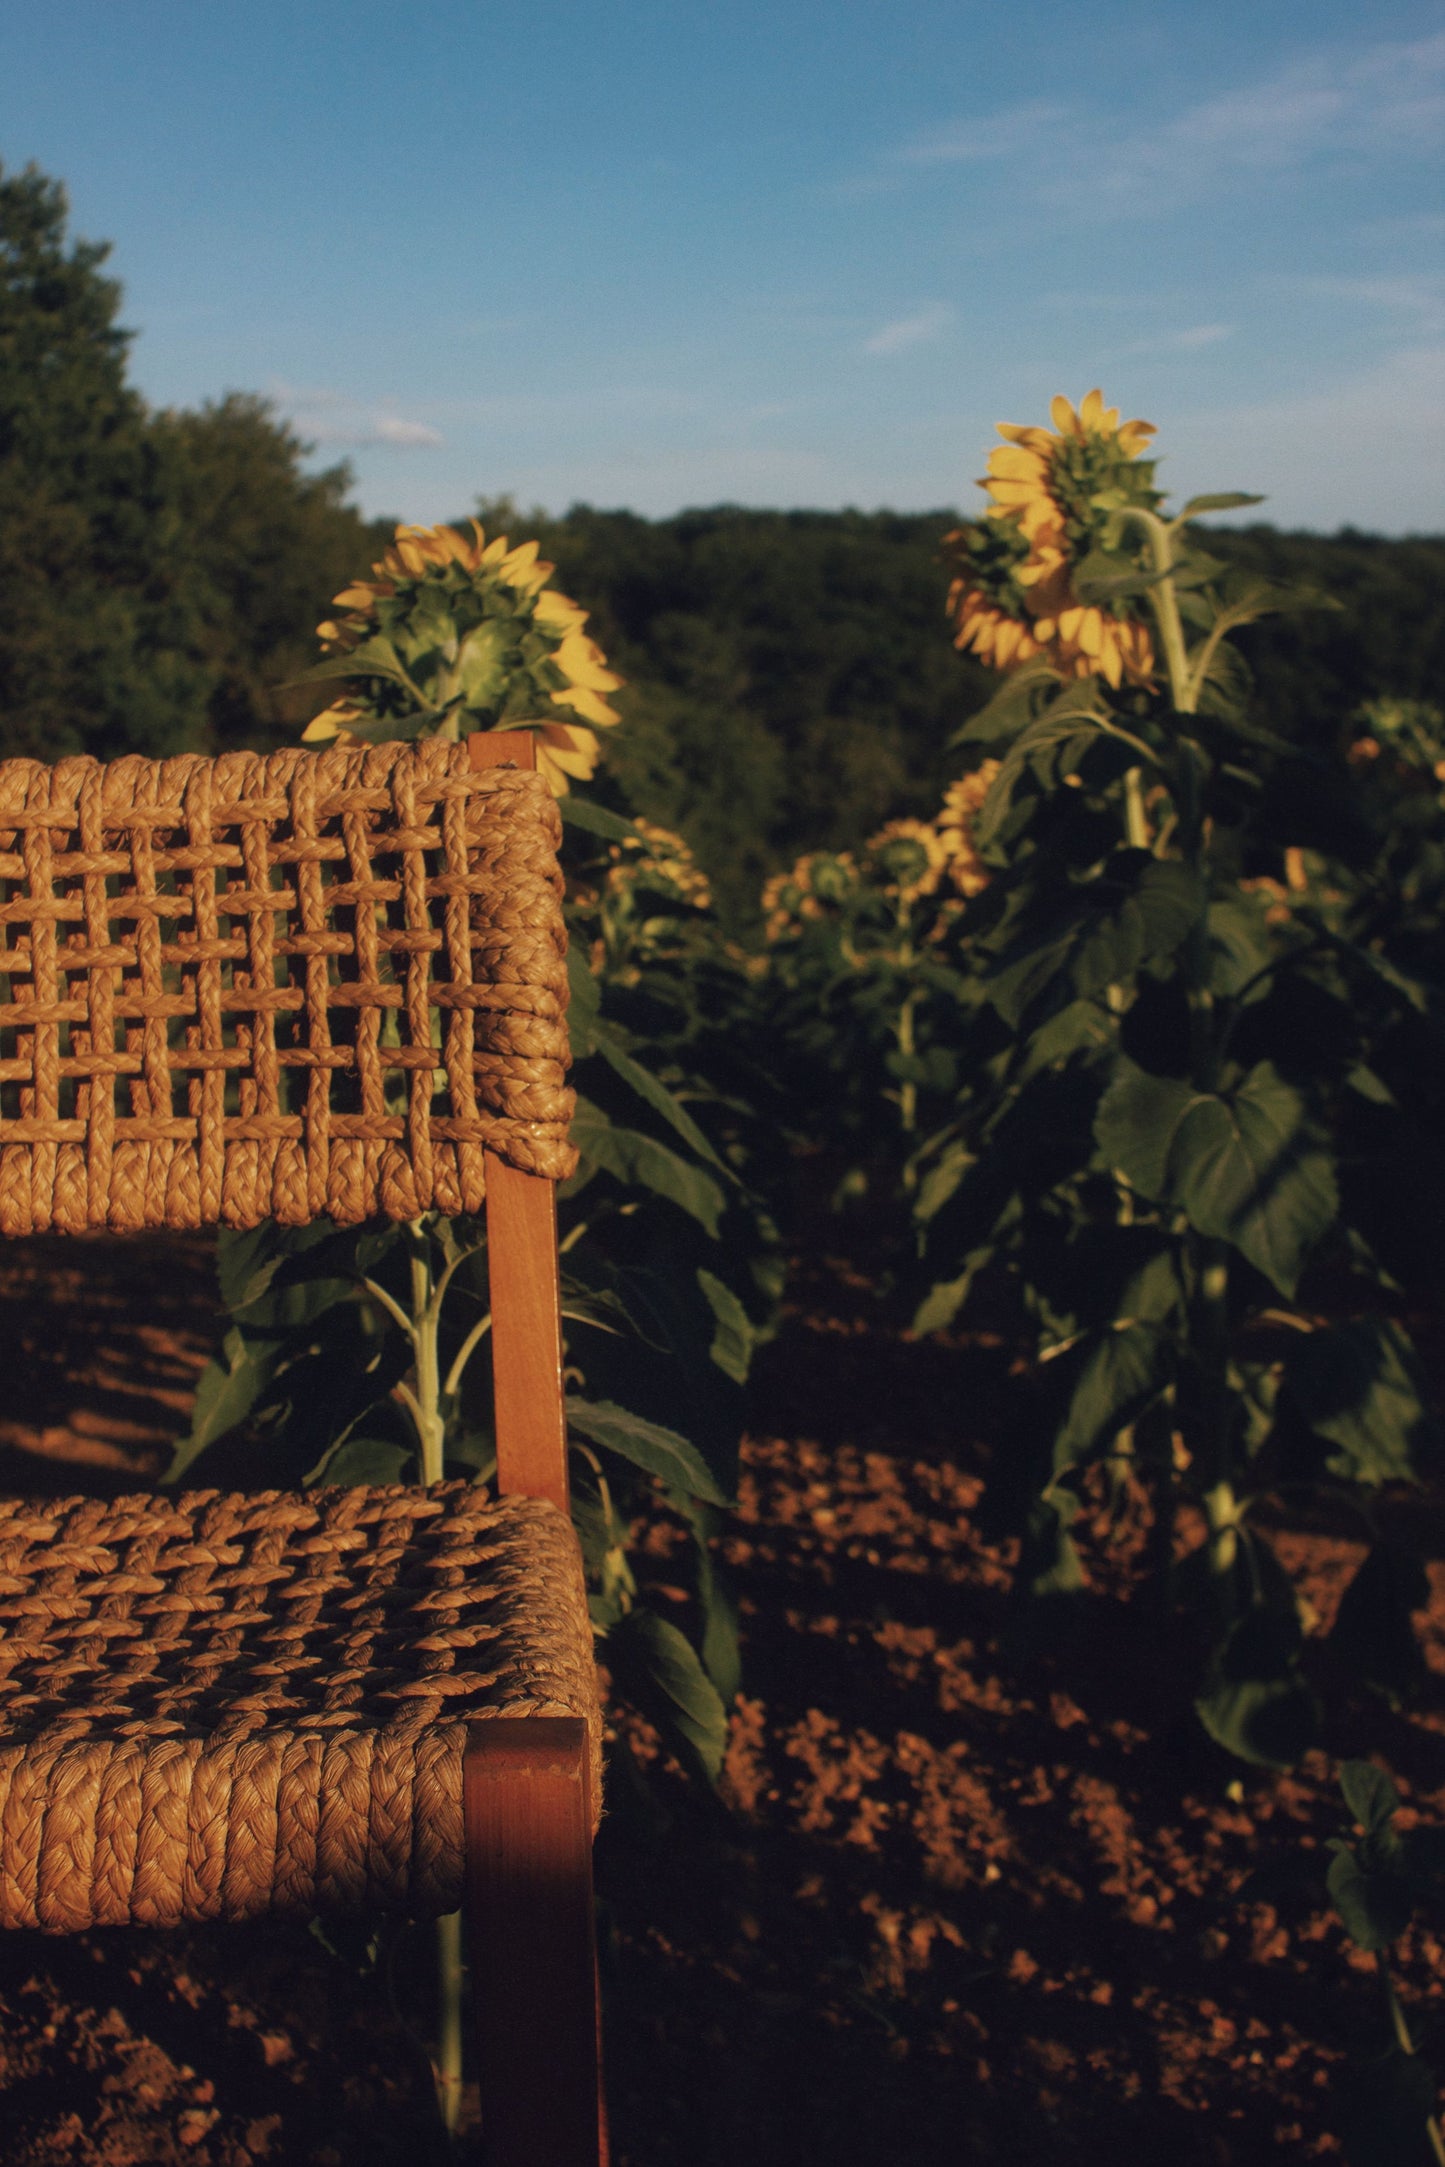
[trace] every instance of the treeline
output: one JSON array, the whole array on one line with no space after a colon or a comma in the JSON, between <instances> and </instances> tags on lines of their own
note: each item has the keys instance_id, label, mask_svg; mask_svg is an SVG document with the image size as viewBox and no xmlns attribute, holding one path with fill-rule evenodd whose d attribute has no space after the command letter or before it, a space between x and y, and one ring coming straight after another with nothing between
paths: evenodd
<instances>
[{"instance_id":1,"label":"treeline","mask_svg":"<svg viewBox=\"0 0 1445 2167\"><path fill-rule=\"evenodd\" d=\"M959 764L947 741L998 684L992 671L953 650L943 611L947 585L940 544L958 513L769 512L722 506L657 521L581 506L539 530L571 593L592 610L598 635L630 685L620 701L628 722L609 763L641 809L686 833L714 877L736 891L803 849L848 846L892 814L930 812ZM1445 698L1445 537L1393 541L1347 531L1330 538L1258 526L1210 533L1209 548L1242 568L1338 597L1344 607L1263 619L1239 640L1254 677L1253 709L1277 731L1308 742L1332 738L1364 701L1379 696Z\"/></svg>"},{"instance_id":2,"label":"treeline","mask_svg":"<svg viewBox=\"0 0 1445 2167\"><path fill-rule=\"evenodd\" d=\"M0 749L53 759L69 751L166 753L198 746L264 742L294 732L294 716L279 688L313 659L317 606L368 557L385 533L347 502L351 476L343 466L318 475L304 471L305 448L260 399L232 395L197 412L152 413L126 379L130 334L119 326L120 287L104 275L105 246L67 241L65 192L34 169L10 176L0 167Z\"/></svg>"},{"instance_id":3,"label":"treeline","mask_svg":"<svg viewBox=\"0 0 1445 2167\"><path fill-rule=\"evenodd\" d=\"M347 467L307 472L305 446L262 400L235 393L196 412L151 412L129 384L119 285L104 275L105 247L67 240L64 190L36 171L0 172L0 751L53 757L81 747L105 754L289 742L319 696L286 687L315 656L314 627L333 593L377 555L392 523L365 520L350 502ZM476 507L485 524L536 535L627 683L608 764L617 799L687 835L733 916L745 915L765 873L804 849L848 846L893 814L929 811L957 762L947 740L989 689L991 674L950 645L940 541L958 513L768 512L725 506L657 520L579 505L556 520L495 499ZM1255 675L1255 707L1277 730L1311 740L1330 735L1369 697L1441 698L1445 681L1445 537L1391 541L1347 531L1329 538L1256 526L1212 535L1217 554L1273 576L1330 590L1343 609L1263 621L1242 642Z\"/></svg>"}]
</instances>

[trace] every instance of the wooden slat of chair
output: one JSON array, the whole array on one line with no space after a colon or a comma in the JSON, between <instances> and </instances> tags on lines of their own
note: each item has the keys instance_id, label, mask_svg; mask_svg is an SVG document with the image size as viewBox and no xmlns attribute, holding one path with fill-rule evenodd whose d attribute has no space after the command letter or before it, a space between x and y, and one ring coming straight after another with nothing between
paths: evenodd
<instances>
[{"instance_id":1,"label":"wooden slat of chair","mask_svg":"<svg viewBox=\"0 0 1445 2167\"><path fill-rule=\"evenodd\" d=\"M493 1719L471 1727L464 1765L466 1872L486 2167L608 2167L600 2051L586 1726L575 1719ZM486 1200L499 1493L542 1497L569 1511L554 1186L487 1154ZM474 733L469 741L474 766L536 766L531 732Z\"/></svg>"}]
</instances>

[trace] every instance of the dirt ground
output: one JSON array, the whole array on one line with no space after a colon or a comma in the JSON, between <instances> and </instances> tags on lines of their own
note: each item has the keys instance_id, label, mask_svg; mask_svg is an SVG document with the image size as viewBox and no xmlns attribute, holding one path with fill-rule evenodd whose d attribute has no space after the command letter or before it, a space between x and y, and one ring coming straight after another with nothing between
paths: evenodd
<instances>
[{"instance_id":1,"label":"dirt ground","mask_svg":"<svg viewBox=\"0 0 1445 2167\"><path fill-rule=\"evenodd\" d=\"M1332 1763L1319 1753L1287 1777L1238 1768L1181 1711L1178 1647L1130 1613L1143 1530L1085 1536L1093 1585L1061 1650L1024 1657L1001 1640L1011 1549L982 1535L976 1512L1006 1357L997 1347L911 1345L877 1325L866 1291L842 1268L812 1274L760 1368L740 1506L724 1545L742 1600L746 1670L720 1803L689 1788L627 1712L598 1856L615 2167L947 2167L976 2162L1225 2167L1336 2156L1352 2055L1380 2023L1373 1963L1351 1949L1323 1901L1324 1842L1343 1828ZM23 2167L189 2161L199 2167L440 2161L427 2058L426 1937L408 1930L369 1963L359 1941L266 1926L242 1931L0 1937L0 2160ZM204 1240L34 1245L0 1264L0 1491L119 1493L156 1478L210 1341L213 1296ZM1428 1693L1408 1717L1326 1688L1336 1749L1374 1755L1392 1769L1410 1814L1445 1813L1445 1513L1432 1501L1407 1507L1433 1529ZM1283 1525L1276 1540L1325 1630L1360 1551L1345 1530ZM1402 1998L1427 2047L1442 2040L1441 1946L1417 1928L1398 1951ZM663 1518L641 1533L646 1573L668 1603L674 1535ZM644 1790L629 1771L652 1758Z\"/></svg>"}]
</instances>

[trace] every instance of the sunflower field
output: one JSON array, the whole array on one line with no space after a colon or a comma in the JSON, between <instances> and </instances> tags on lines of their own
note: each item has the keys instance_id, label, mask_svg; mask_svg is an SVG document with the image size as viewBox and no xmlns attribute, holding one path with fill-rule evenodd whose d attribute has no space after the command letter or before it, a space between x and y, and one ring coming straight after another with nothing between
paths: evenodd
<instances>
[{"instance_id":1,"label":"sunflower field","mask_svg":"<svg viewBox=\"0 0 1445 2167\"><path fill-rule=\"evenodd\" d=\"M326 560L367 543L299 662L292 633L265 688L227 661L203 737L327 743L528 729L563 818L578 1171L558 1192L573 1502L610 1706L609 1814L598 1854L619 2167L916 2157L1089 2160L1096 2085L1123 2141L1205 2161L1341 2153L1358 2167L1445 2162L1437 2103L1445 1794L1440 1781L1445 1230L1445 737L1433 544L1399 544L1411 632L1380 630L1375 545L1218 525L1262 500L1230 491L1171 506L1157 483L1153 430L1088 394L998 432L976 517L690 514L656 525L581 507L557 522L496 501L467 523L329 532ZM492 1476L485 1229L432 1212L402 1227L221 1233L211 1307L166 1341L164 1480L247 1486ZM198 2161L385 2156L385 2109L409 2128L434 2079L448 2133L463 2119L458 1941L444 1921L426 1985L405 1935L302 1952L415 2051L415 2085L375 2050L371 2108L303 2145L294 2105L227 2119L175 2052L176 2144ZM1326 1936L1344 1986L1340 2018L1271 2001L1287 1962L1302 2005ZM40 1971L44 2008L83 2003L88 1974ZM1246 2149L1210 2150L1214 2096ZM20 2024L34 1983L0 1981L0 2006ZM28 2159L63 2155L39 2107ZM263 414L220 415L254 449Z\"/></svg>"}]
</instances>

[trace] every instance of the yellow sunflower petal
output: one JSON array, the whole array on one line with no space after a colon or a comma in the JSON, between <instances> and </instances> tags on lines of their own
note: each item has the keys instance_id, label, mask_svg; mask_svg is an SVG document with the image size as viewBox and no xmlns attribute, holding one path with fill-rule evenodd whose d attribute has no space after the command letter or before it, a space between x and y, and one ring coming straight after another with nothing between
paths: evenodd
<instances>
[{"instance_id":1,"label":"yellow sunflower petal","mask_svg":"<svg viewBox=\"0 0 1445 2167\"><path fill-rule=\"evenodd\" d=\"M1080 434L1078 418L1070 401L1061 394L1054 396L1050 406L1050 414L1056 430L1062 435L1072 435L1076 437Z\"/></svg>"},{"instance_id":2,"label":"yellow sunflower petal","mask_svg":"<svg viewBox=\"0 0 1445 2167\"><path fill-rule=\"evenodd\" d=\"M583 610L568 597L556 590L549 590L538 596L534 614L537 622L569 631L579 629L585 622L588 613Z\"/></svg>"},{"instance_id":3,"label":"yellow sunflower petal","mask_svg":"<svg viewBox=\"0 0 1445 2167\"><path fill-rule=\"evenodd\" d=\"M576 630L568 632L554 652L553 659L575 684L597 691L618 690L624 680L606 668L602 652L595 642Z\"/></svg>"},{"instance_id":4,"label":"yellow sunflower petal","mask_svg":"<svg viewBox=\"0 0 1445 2167\"><path fill-rule=\"evenodd\" d=\"M618 714L597 693L582 686L569 686L551 694L552 703L569 707L589 721L602 726L612 726L620 720Z\"/></svg>"},{"instance_id":5,"label":"yellow sunflower petal","mask_svg":"<svg viewBox=\"0 0 1445 2167\"><path fill-rule=\"evenodd\" d=\"M988 469L993 476L1027 480L1042 483L1046 474L1045 461L1034 451L1015 444L1006 444L997 448L989 455Z\"/></svg>"}]
</instances>

